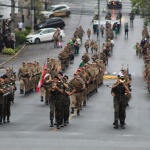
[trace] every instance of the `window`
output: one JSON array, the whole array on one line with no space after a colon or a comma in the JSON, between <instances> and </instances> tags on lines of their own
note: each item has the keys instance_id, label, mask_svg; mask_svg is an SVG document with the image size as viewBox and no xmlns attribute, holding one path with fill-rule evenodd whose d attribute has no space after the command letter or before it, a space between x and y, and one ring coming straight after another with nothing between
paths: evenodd
<instances>
[{"instance_id":1,"label":"window","mask_svg":"<svg viewBox=\"0 0 150 150\"><path fill-rule=\"evenodd\" d=\"M49 30L46 30L42 32L42 34L46 34L49 33Z\"/></svg>"}]
</instances>

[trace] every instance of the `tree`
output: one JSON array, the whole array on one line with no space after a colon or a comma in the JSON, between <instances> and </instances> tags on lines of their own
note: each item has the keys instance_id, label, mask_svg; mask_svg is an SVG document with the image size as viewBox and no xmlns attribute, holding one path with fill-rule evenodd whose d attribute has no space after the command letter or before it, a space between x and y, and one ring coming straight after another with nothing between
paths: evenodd
<instances>
[{"instance_id":1,"label":"tree","mask_svg":"<svg viewBox=\"0 0 150 150\"><path fill-rule=\"evenodd\" d=\"M131 0L132 6L132 11L134 11L134 13L141 15L141 16L144 20L145 25L149 25L150 23L150 8L149 10L150 4L150 0Z\"/></svg>"},{"instance_id":2,"label":"tree","mask_svg":"<svg viewBox=\"0 0 150 150\"><path fill-rule=\"evenodd\" d=\"M38 20L42 19L44 17L43 14L39 13L43 10L43 4L41 0L34 0L34 11L35 9L34 14L34 18L35 22L34 20L35 24L36 24Z\"/></svg>"}]
</instances>

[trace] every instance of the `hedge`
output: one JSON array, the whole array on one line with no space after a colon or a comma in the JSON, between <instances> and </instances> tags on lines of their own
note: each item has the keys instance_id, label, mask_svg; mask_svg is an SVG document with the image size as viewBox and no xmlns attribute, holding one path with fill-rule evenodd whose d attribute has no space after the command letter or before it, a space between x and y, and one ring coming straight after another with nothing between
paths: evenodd
<instances>
[{"instance_id":1,"label":"hedge","mask_svg":"<svg viewBox=\"0 0 150 150\"><path fill-rule=\"evenodd\" d=\"M16 51L10 48L4 48L2 51L3 54L11 55L15 55L16 52L14 52Z\"/></svg>"}]
</instances>

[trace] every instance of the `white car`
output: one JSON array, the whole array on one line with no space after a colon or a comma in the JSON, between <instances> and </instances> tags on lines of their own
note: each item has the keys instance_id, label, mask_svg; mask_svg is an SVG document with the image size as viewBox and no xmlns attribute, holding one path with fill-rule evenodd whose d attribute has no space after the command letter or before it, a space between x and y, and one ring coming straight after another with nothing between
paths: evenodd
<instances>
[{"instance_id":1,"label":"white car","mask_svg":"<svg viewBox=\"0 0 150 150\"><path fill-rule=\"evenodd\" d=\"M44 28L46 29L41 29L34 31L31 35L30 33L27 37L26 35L26 40L30 43L36 43L37 44L41 42L52 41L53 39L54 32L58 29L54 28ZM60 30L60 36L61 38L65 37L65 35L64 30Z\"/></svg>"},{"instance_id":2,"label":"white car","mask_svg":"<svg viewBox=\"0 0 150 150\"><path fill-rule=\"evenodd\" d=\"M43 11L40 12L44 15L44 18L58 17L65 16L69 17L71 13L70 11L70 7L66 5L53 5L49 7L48 6L47 10Z\"/></svg>"}]
</instances>

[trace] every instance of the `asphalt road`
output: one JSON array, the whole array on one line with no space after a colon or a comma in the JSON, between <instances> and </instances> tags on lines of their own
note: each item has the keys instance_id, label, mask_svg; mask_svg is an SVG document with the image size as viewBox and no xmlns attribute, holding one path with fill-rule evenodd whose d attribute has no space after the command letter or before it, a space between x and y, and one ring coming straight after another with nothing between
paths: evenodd
<instances>
[{"instance_id":1,"label":"asphalt road","mask_svg":"<svg viewBox=\"0 0 150 150\"><path fill-rule=\"evenodd\" d=\"M12 106L12 110L11 123L0 126L0 149L3 150L49 150L47 149L54 150L54 149L61 150L98 150L96 149L105 150L149 150L150 145L149 141L150 137L150 132L149 128L150 124L149 116L150 104L150 96L147 92L145 83L142 78L142 72L144 68L143 60L136 57L133 47L137 41L141 41L141 31L143 26L141 18L137 16L134 23L134 26L129 28L129 39L124 39L124 31L122 26L121 32L116 39L115 37L115 44L112 56L109 59L109 63L107 67L107 73L117 75L124 62L124 68L129 67L129 71L132 75L133 80L132 87L132 98L130 105L127 109L126 130L115 130L112 125L113 121L113 106L112 97L110 93L110 89L105 85L112 85L115 80L105 80L103 86L99 88L98 93L92 96L88 101L87 105L81 112L81 116L77 117L76 114L71 116L69 125L59 130L49 127L49 107L40 102L40 97L36 92L26 97L19 95L19 89L16 93L16 97L15 102ZM22 61L32 61L37 60L43 65L47 57L56 57L61 49L53 49L53 43L42 43L38 45L33 44L28 46L21 55L4 67L11 67L12 63L16 72L20 66ZM65 45L72 36L75 29L80 23L86 31L89 26L92 30L92 25L91 21L93 17L92 15L79 15L73 14L68 18L64 18L66 25L65 29L66 36L64 39L63 45ZM85 51L82 44L80 51L80 55L75 58L75 63L68 68L65 73L71 78L80 63L82 55ZM129 16L123 14L122 23L129 22ZM104 43L105 38L101 38L100 44ZM92 38L96 40L96 35L92 34ZM84 35L83 42L88 38ZM86 1L81 1L79 2L83 3ZM95 5L91 3L91 7ZM111 11L115 14L115 10ZM86 0L90 3L92 1ZM4 72L2 69L0 73ZM101 18L102 21L105 18ZM17 84L19 86L18 81Z\"/></svg>"}]
</instances>

